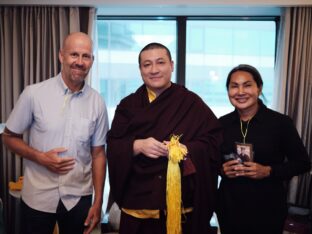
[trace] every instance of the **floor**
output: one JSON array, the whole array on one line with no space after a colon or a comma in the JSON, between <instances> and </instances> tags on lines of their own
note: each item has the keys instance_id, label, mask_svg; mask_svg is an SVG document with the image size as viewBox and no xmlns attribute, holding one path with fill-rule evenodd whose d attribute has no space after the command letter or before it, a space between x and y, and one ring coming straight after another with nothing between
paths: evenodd
<instances>
[{"instance_id":1,"label":"floor","mask_svg":"<svg viewBox=\"0 0 312 234\"><path fill-rule=\"evenodd\" d=\"M92 233L93 234L101 234L101 232L100 225L99 227L93 230Z\"/></svg>"}]
</instances>

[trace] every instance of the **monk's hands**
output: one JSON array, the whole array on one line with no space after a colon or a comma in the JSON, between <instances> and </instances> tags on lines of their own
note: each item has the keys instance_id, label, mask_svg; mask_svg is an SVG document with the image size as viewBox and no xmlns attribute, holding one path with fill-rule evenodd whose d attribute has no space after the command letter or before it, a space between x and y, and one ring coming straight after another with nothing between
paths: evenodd
<instances>
[{"instance_id":1,"label":"monk's hands","mask_svg":"<svg viewBox=\"0 0 312 234\"><path fill-rule=\"evenodd\" d=\"M264 166L258 163L252 162L245 162L242 164L237 160L232 160L225 162L222 166L222 170L223 174L229 178L243 177L247 177L253 179L262 179L269 176L271 171L271 167L269 166Z\"/></svg>"},{"instance_id":2,"label":"monk's hands","mask_svg":"<svg viewBox=\"0 0 312 234\"><path fill-rule=\"evenodd\" d=\"M68 149L61 147L60 148L56 148L49 151L45 152L39 157L37 158L37 162L42 165L49 169L51 171L58 174L66 174L71 170L74 168L75 160L73 157L68 157L70 156L64 157L60 157L59 154L64 152Z\"/></svg>"},{"instance_id":3,"label":"monk's hands","mask_svg":"<svg viewBox=\"0 0 312 234\"><path fill-rule=\"evenodd\" d=\"M134 141L133 147L134 155L137 155L141 153L148 157L153 158L157 158L165 156L166 158L168 155L168 148L166 144L155 139L156 138L150 137L149 138L143 139L138 139Z\"/></svg>"},{"instance_id":4,"label":"monk's hands","mask_svg":"<svg viewBox=\"0 0 312 234\"><path fill-rule=\"evenodd\" d=\"M183 148L185 151L188 151L187 147L185 147L187 146L181 143L179 143L179 147ZM163 141L163 142L167 147L168 149L170 142L171 141Z\"/></svg>"}]
</instances>

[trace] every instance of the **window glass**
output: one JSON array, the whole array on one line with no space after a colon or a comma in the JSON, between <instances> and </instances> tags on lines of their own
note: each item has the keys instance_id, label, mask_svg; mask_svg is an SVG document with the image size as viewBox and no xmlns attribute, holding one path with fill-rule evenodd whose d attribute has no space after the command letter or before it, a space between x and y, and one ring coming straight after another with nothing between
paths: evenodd
<instances>
[{"instance_id":1,"label":"window glass","mask_svg":"<svg viewBox=\"0 0 312 234\"><path fill-rule=\"evenodd\" d=\"M265 103L270 107L272 103L274 84L275 39L276 29L275 21L270 21L224 20L187 20L186 71L186 87L201 96L218 117L230 112L233 108L228 100L225 86L227 75L231 69L239 64L246 63L252 65L258 69L261 74L264 83L263 92L265 99Z\"/></svg>"},{"instance_id":2,"label":"window glass","mask_svg":"<svg viewBox=\"0 0 312 234\"><path fill-rule=\"evenodd\" d=\"M92 86L98 90L104 98L108 109L109 116L109 120L112 121L115 109L121 99L133 92L143 84L139 71L138 56L141 49L150 42L158 42L163 44L168 47L172 54L173 61L176 61L176 20L107 20L97 20L98 40L96 74L92 79ZM175 73L172 74L173 81L175 81Z\"/></svg>"}]
</instances>

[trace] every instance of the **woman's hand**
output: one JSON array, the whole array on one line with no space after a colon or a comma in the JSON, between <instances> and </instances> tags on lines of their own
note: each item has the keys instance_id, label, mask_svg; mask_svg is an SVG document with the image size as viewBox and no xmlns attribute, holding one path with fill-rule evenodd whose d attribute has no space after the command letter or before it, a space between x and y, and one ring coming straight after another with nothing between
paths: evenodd
<instances>
[{"instance_id":1,"label":"woman's hand","mask_svg":"<svg viewBox=\"0 0 312 234\"><path fill-rule=\"evenodd\" d=\"M244 165L240 163L237 159L236 159L225 162L222 166L222 170L223 174L229 178L233 178L238 177L243 175L244 171Z\"/></svg>"},{"instance_id":2,"label":"woman's hand","mask_svg":"<svg viewBox=\"0 0 312 234\"><path fill-rule=\"evenodd\" d=\"M264 166L258 163L252 162L244 162L245 169L244 176L253 179L262 179L270 176L271 170L272 170L270 166Z\"/></svg>"},{"instance_id":3,"label":"woman's hand","mask_svg":"<svg viewBox=\"0 0 312 234\"><path fill-rule=\"evenodd\" d=\"M241 165L238 160L230 160L232 161L225 162L222 167L223 171L223 174L229 178L243 177L247 177L253 179L262 179L267 177L270 176L271 171L271 167L269 166L264 166L258 163L252 162L245 162Z\"/></svg>"}]
</instances>

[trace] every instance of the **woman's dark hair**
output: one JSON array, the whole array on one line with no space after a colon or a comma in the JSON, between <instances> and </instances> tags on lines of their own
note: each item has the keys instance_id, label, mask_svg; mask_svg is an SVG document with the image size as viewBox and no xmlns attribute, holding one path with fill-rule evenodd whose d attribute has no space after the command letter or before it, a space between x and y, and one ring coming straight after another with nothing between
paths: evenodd
<instances>
[{"instance_id":1,"label":"woman's dark hair","mask_svg":"<svg viewBox=\"0 0 312 234\"><path fill-rule=\"evenodd\" d=\"M153 42L148 44L140 51L138 59L139 65L141 65L141 55L143 51L154 49L165 49L169 58L170 62L172 59L171 54L168 48L162 44L155 42Z\"/></svg>"},{"instance_id":2,"label":"woman's dark hair","mask_svg":"<svg viewBox=\"0 0 312 234\"><path fill-rule=\"evenodd\" d=\"M227 91L229 89L229 85L231 77L232 74L237 71L244 71L250 73L252 76L257 85L257 87L261 88L263 85L263 81L261 76L258 70L254 67L250 65L246 64L240 64L232 69L229 73L227 77L226 84Z\"/></svg>"}]
</instances>

